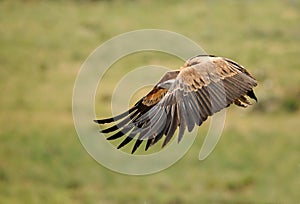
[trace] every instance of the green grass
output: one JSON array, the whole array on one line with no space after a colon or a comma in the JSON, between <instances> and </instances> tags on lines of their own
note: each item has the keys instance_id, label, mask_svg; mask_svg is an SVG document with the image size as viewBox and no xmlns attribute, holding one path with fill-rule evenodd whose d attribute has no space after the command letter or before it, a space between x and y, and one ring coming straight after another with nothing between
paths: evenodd
<instances>
[{"instance_id":1,"label":"green grass","mask_svg":"<svg viewBox=\"0 0 300 204\"><path fill-rule=\"evenodd\" d=\"M0 203L252 203L299 203L300 169L299 113L300 88L299 56L300 38L299 13L300 3L296 1L233 1L225 1L215 0L182 2L178 1L13 1L0 1L0 88L1 92L0 111ZM137 177L118 174L99 165L89 156L80 143L73 126L71 101L74 81L82 63L97 46L116 35L133 30L154 28L170 30L185 35L198 43L209 53L228 57L244 65L259 81L259 86L255 89L259 99L259 103L246 110L231 106L227 113L226 126L220 141L211 155L204 161L196 160L203 141L207 124L203 128L189 152L176 164L157 174ZM109 115L109 101L113 82L118 80L121 74L139 65L155 63L176 68L181 65L177 59L157 54L134 55L117 63L110 74L112 81L96 104L103 106L96 111Z\"/></svg>"}]
</instances>

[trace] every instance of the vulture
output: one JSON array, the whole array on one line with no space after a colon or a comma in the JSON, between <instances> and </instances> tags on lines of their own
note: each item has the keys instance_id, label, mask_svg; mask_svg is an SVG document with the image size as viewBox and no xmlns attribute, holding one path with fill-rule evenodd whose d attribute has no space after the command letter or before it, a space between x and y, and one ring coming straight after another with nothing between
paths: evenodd
<instances>
[{"instance_id":1,"label":"vulture","mask_svg":"<svg viewBox=\"0 0 300 204\"><path fill-rule=\"evenodd\" d=\"M180 69L167 72L153 88L150 92L135 103L135 105L125 112L119 115L110 118L93 120L99 124L111 123L109 127L100 131L105 134L109 134L106 140L114 140L124 136L124 140L119 144L118 149L124 146L135 139L131 153L134 153L144 140L146 142L145 149L146 150L163 138L162 148L168 143L178 128L178 142L180 142L186 130L191 132L196 125L199 126L209 117L232 104L243 107L251 105L249 98L257 101L253 88L257 85L257 81L244 67L229 59L212 55L198 55L187 60Z\"/></svg>"}]
</instances>

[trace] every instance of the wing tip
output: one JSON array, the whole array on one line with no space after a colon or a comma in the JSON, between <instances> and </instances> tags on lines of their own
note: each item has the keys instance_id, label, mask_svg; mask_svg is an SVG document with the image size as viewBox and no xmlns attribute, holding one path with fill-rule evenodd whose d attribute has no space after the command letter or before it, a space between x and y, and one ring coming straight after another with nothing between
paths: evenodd
<instances>
[{"instance_id":1,"label":"wing tip","mask_svg":"<svg viewBox=\"0 0 300 204\"><path fill-rule=\"evenodd\" d=\"M95 119L92 121L98 124L102 124L114 122L113 118L108 118L104 119Z\"/></svg>"},{"instance_id":2,"label":"wing tip","mask_svg":"<svg viewBox=\"0 0 300 204\"><path fill-rule=\"evenodd\" d=\"M253 99L257 102L258 102L258 100L253 90L251 90L247 92L247 96L248 96Z\"/></svg>"}]
</instances>

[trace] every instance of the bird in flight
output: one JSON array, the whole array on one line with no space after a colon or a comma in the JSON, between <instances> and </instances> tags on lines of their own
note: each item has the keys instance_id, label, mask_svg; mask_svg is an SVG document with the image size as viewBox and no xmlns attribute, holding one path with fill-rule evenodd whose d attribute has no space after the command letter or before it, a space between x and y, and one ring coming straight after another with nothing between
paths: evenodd
<instances>
[{"instance_id":1,"label":"bird in flight","mask_svg":"<svg viewBox=\"0 0 300 204\"><path fill-rule=\"evenodd\" d=\"M98 124L114 123L109 127L100 131L106 134L111 133L107 140L113 140L124 136L126 138L119 144L118 149L126 145L135 138L136 139L131 153L134 153L144 140L146 142L145 151L164 137L163 146L165 146L173 136L178 127L178 142L180 142L186 130L191 132L196 125L199 126L209 117L232 104L243 107L246 107L251 104L248 97L257 101L253 88L257 86L257 82L244 67L229 59L210 55L198 55L187 60L181 68L177 70L167 72L148 94L143 97L131 108L127 111L114 117L94 120Z\"/></svg>"}]
</instances>

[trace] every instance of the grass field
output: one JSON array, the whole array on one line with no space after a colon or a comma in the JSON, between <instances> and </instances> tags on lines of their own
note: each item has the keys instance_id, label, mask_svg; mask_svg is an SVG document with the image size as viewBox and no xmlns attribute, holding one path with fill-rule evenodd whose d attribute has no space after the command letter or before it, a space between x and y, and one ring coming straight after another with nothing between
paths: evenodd
<instances>
[{"instance_id":1,"label":"grass field","mask_svg":"<svg viewBox=\"0 0 300 204\"><path fill-rule=\"evenodd\" d=\"M300 131L299 127L300 111L300 57L300 2L291 0L271 1L244 0L168 1L26 1L8 1L0 1L0 88L1 92L0 107L1 111L0 120L0 203L173 203L299 203L300 171ZM244 65L259 81L259 85L255 90L260 102L246 110L235 107L228 108L225 128L221 139L213 153L204 161L198 161L198 153L204 138L201 133L187 154L176 164L157 174L145 176L127 176L113 172L101 166L90 157L81 145L74 128L72 117L72 92L77 73L85 59L97 46L116 35L133 30L147 28L165 29L185 35L198 43L209 53L228 57ZM153 55L149 59L136 57L131 60L120 61L117 66L124 70L137 64L166 64L175 68L180 65L178 61L158 55ZM98 103L104 107L102 111L109 115L109 100ZM109 99L111 87L104 91Z\"/></svg>"}]
</instances>

